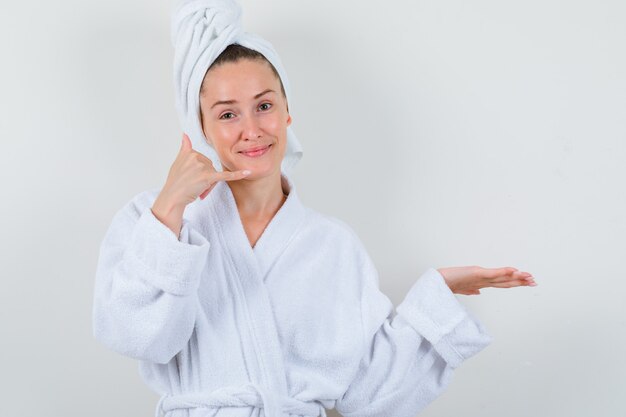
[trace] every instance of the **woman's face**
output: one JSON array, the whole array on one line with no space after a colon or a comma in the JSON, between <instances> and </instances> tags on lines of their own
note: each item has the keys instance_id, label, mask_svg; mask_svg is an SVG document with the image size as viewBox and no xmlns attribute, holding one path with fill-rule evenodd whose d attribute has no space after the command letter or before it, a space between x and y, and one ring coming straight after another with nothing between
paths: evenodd
<instances>
[{"instance_id":1,"label":"woman's face","mask_svg":"<svg viewBox=\"0 0 626 417\"><path fill-rule=\"evenodd\" d=\"M203 87L200 97L203 131L207 140L216 150L224 170L232 171L249 169L253 172L246 178L251 179L267 176L280 170L281 162L285 153L287 137L287 128L291 123L291 117L287 110L287 103L281 92L280 82L276 77L267 63L255 60L243 59L236 62L224 63L210 70L205 76ZM269 147L261 156L247 155L241 152L260 147Z\"/></svg>"}]
</instances>

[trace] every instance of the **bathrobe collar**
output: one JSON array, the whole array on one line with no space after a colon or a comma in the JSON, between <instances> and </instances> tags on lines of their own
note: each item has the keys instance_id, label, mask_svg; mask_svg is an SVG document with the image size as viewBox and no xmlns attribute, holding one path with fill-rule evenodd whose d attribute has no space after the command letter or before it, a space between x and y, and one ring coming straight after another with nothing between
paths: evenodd
<instances>
[{"instance_id":1,"label":"bathrobe collar","mask_svg":"<svg viewBox=\"0 0 626 417\"><path fill-rule=\"evenodd\" d=\"M218 200L214 206L219 206L226 211L217 215L224 226L222 230L232 231L235 235L228 239L234 245L230 248L239 255L244 255L240 252L245 248L246 256L254 257L259 266L262 278L265 279L275 261L286 248L295 232L304 219L306 211L298 196L294 182L283 172L281 172L281 186L288 197L271 220L253 247L251 247L241 220L233 193L226 181L219 181L212 192L216 193L214 197Z\"/></svg>"}]
</instances>

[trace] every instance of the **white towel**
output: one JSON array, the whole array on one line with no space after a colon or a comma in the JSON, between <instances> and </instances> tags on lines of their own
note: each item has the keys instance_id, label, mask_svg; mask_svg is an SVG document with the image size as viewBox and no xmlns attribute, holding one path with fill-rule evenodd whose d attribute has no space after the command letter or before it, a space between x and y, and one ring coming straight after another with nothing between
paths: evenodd
<instances>
[{"instance_id":1,"label":"white towel","mask_svg":"<svg viewBox=\"0 0 626 417\"><path fill-rule=\"evenodd\" d=\"M222 167L216 152L206 141L202 128L200 116L199 94L201 85L208 68L228 45L236 43L259 52L267 58L279 73L287 98L287 102L291 103L289 81L281 60L271 43L255 34L243 31L241 20L242 11L240 5L234 0L178 0L174 6L172 12L171 40L175 49L174 66L174 82L176 98L176 107L181 124L191 141L193 148L211 159L216 170L221 171ZM301 158L303 150L291 126L288 126L286 151L281 166L282 172L288 174Z\"/></svg>"}]
</instances>

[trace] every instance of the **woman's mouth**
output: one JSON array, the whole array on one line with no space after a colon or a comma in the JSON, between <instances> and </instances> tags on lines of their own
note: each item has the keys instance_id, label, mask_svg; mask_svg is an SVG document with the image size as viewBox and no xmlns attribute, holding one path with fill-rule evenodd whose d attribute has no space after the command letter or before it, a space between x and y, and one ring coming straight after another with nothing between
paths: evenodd
<instances>
[{"instance_id":1,"label":"woman's mouth","mask_svg":"<svg viewBox=\"0 0 626 417\"><path fill-rule=\"evenodd\" d=\"M261 149L247 152L241 151L240 153L243 155L250 157L258 157L263 155L269 150L272 145L271 144Z\"/></svg>"}]
</instances>

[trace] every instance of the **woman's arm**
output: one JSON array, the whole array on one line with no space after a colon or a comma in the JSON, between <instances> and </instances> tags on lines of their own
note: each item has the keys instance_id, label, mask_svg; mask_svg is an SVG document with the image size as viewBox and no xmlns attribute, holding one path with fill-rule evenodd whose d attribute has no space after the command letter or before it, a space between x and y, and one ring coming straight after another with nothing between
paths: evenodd
<instances>
[{"instance_id":1,"label":"woman's arm","mask_svg":"<svg viewBox=\"0 0 626 417\"><path fill-rule=\"evenodd\" d=\"M179 240L171 230L157 219L147 204L134 204L135 199L116 213L101 245L96 274L93 310L93 336L111 349L129 357L160 363L167 363L188 342L193 330L198 305L197 294L201 273L205 265L210 243L184 220Z\"/></svg>"},{"instance_id":2,"label":"woman's arm","mask_svg":"<svg viewBox=\"0 0 626 417\"><path fill-rule=\"evenodd\" d=\"M464 309L446 284L441 274L432 267L418 279L396 310L397 314L393 315L393 303L378 289L378 275L368 256L362 272L366 282L362 295L362 306L363 350L358 370L346 392L336 402L335 407L345 417L413 417L442 393L450 383L454 369L467 359L480 351L490 343L491 339L481 324Z\"/></svg>"}]
</instances>

